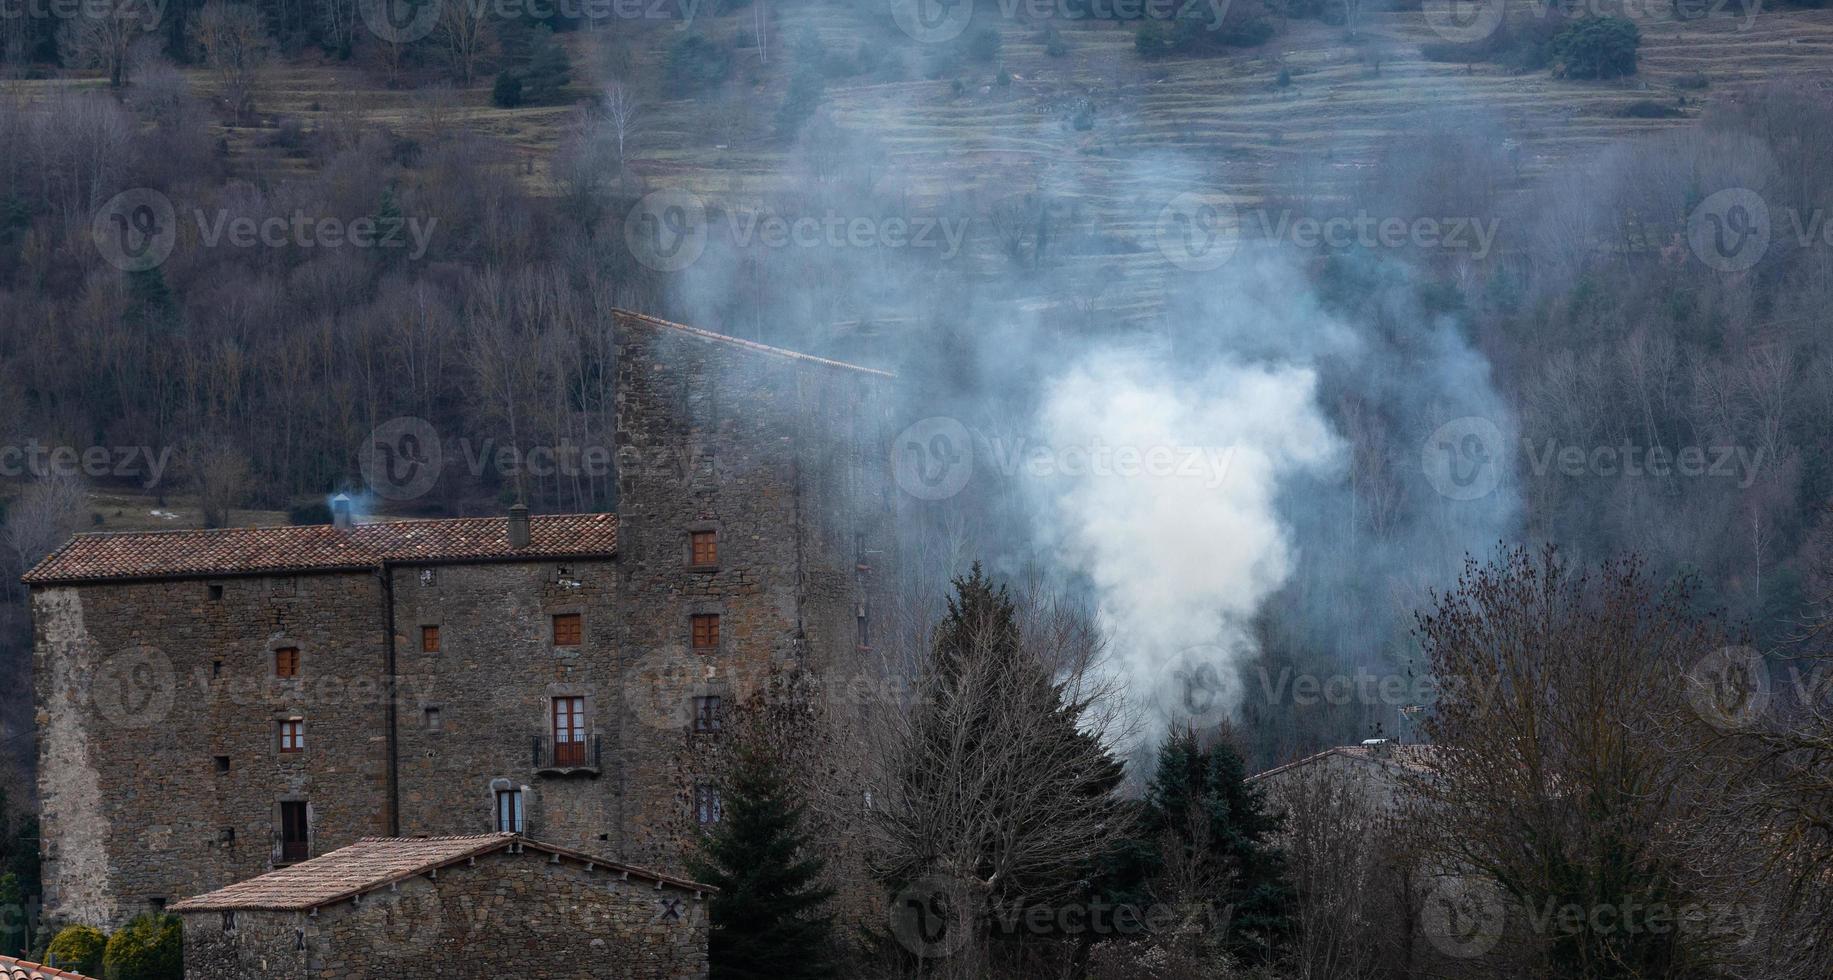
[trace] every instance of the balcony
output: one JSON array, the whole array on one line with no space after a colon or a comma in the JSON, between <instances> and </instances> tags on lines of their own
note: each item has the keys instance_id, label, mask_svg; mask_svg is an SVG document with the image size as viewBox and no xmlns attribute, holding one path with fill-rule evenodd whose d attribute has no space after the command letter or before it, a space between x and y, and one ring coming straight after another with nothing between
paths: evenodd
<instances>
[{"instance_id":1,"label":"balcony","mask_svg":"<svg viewBox=\"0 0 1833 980\"><path fill-rule=\"evenodd\" d=\"M577 776L597 777L601 766L601 734L592 732L584 741L557 742L550 736L534 736L532 740L533 764L536 775L554 777Z\"/></svg>"}]
</instances>

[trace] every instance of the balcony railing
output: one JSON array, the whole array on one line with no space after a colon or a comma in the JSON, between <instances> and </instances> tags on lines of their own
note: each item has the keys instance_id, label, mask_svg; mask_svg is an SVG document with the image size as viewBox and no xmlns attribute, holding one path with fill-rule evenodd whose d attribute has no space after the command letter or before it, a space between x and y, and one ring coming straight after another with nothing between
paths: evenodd
<instances>
[{"instance_id":1,"label":"balcony railing","mask_svg":"<svg viewBox=\"0 0 1833 980\"><path fill-rule=\"evenodd\" d=\"M558 775L582 774L595 775L600 771L601 749L601 737L599 733L591 733L582 741L557 742L552 736L535 736L532 740L534 770L539 774Z\"/></svg>"}]
</instances>

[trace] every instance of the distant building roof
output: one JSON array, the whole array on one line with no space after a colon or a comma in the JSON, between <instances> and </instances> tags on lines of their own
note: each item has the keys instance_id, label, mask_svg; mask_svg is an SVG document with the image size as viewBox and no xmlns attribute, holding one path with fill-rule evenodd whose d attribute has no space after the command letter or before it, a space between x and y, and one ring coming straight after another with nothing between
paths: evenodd
<instances>
[{"instance_id":1,"label":"distant building roof","mask_svg":"<svg viewBox=\"0 0 1833 980\"><path fill-rule=\"evenodd\" d=\"M78 534L27 572L21 580L32 585L114 580L208 577L222 575L365 569L386 562L440 562L599 557L608 557L616 551L618 521L611 513L530 516L530 544L520 548L510 547L506 517L389 521L356 524L347 528L325 525Z\"/></svg>"},{"instance_id":2,"label":"distant building roof","mask_svg":"<svg viewBox=\"0 0 1833 980\"><path fill-rule=\"evenodd\" d=\"M1385 765L1417 772L1429 772L1438 747L1430 744L1373 744L1366 742L1360 745L1333 747L1286 764L1249 776L1248 781L1257 781L1289 772L1334 757Z\"/></svg>"},{"instance_id":3,"label":"distant building roof","mask_svg":"<svg viewBox=\"0 0 1833 980\"><path fill-rule=\"evenodd\" d=\"M41 980L41 978L63 978L63 980L90 980L87 976L7 956L0 956L0 980Z\"/></svg>"},{"instance_id":4,"label":"distant building roof","mask_svg":"<svg viewBox=\"0 0 1833 980\"><path fill-rule=\"evenodd\" d=\"M307 910L348 900L389 885L512 847L566 858L617 874L697 892L715 892L712 886L583 854L507 832L466 836L414 838L364 838L342 849L170 905L172 912L251 910Z\"/></svg>"},{"instance_id":5,"label":"distant building roof","mask_svg":"<svg viewBox=\"0 0 1833 980\"><path fill-rule=\"evenodd\" d=\"M680 332L703 340L735 346L757 352L813 364L825 365L885 378L896 377L892 372L870 368L768 345L662 319L648 315L620 309L611 311L620 322Z\"/></svg>"}]
</instances>

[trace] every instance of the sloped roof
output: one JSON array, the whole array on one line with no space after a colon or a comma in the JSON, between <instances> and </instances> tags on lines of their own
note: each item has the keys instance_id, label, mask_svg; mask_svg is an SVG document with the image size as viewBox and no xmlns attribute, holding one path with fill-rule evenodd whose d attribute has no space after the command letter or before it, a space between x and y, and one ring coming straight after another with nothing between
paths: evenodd
<instances>
[{"instance_id":1,"label":"sloped roof","mask_svg":"<svg viewBox=\"0 0 1833 980\"><path fill-rule=\"evenodd\" d=\"M885 378L894 378L894 373L759 343L622 309L613 309L612 314L620 323L675 331L707 341L729 345L769 355L812 364L828 366Z\"/></svg>"},{"instance_id":2,"label":"sloped roof","mask_svg":"<svg viewBox=\"0 0 1833 980\"><path fill-rule=\"evenodd\" d=\"M84 975L66 971L8 956L0 956L0 980L50 980L55 977L64 980L91 980Z\"/></svg>"},{"instance_id":3,"label":"sloped roof","mask_svg":"<svg viewBox=\"0 0 1833 980\"><path fill-rule=\"evenodd\" d=\"M531 515L529 546L513 549L508 542L506 517L389 521L357 524L346 528L324 525L79 534L24 574L21 581L33 585L110 580L203 577L219 575L362 569L384 562L431 562L578 557L608 557L616 551L618 518L612 514Z\"/></svg>"},{"instance_id":4,"label":"sloped roof","mask_svg":"<svg viewBox=\"0 0 1833 980\"><path fill-rule=\"evenodd\" d=\"M170 905L172 912L248 910L307 910L347 900L380 888L483 855L517 846L517 853L527 850L568 858L608 872L698 892L716 892L712 886L587 855L507 832L478 835L417 838L364 838L342 849Z\"/></svg>"},{"instance_id":5,"label":"sloped roof","mask_svg":"<svg viewBox=\"0 0 1833 980\"><path fill-rule=\"evenodd\" d=\"M1430 772L1437 746L1426 744L1392 744L1380 747L1359 745L1334 747L1247 777L1249 781L1257 781L1289 772L1335 756L1419 772Z\"/></svg>"}]
</instances>

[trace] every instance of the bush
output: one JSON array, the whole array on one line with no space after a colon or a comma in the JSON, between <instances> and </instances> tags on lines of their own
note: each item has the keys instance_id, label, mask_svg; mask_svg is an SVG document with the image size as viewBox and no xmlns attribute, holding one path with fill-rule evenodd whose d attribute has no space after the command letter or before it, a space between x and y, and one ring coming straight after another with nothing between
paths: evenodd
<instances>
[{"instance_id":1,"label":"bush","mask_svg":"<svg viewBox=\"0 0 1833 980\"><path fill-rule=\"evenodd\" d=\"M1001 51L1002 43L1001 37L997 30L992 28L982 28L971 36L968 43L968 53L976 62L989 63L995 60Z\"/></svg>"},{"instance_id":2,"label":"bush","mask_svg":"<svg viewBox=\"0 0 1833 980\"><path fill-rule=\"evenodd\" d=\"M146 913L135 918L108 940L103 957L103 969L106 980L183 980L182 928L180 919L174 915Z\"/></svg>"},{"instance_id":3,"label":"bush","mask_svg":"<svg viewBox=\"0 0 1833 980\"><path fill-rule=\"evenodd\" d=\"M1622 107L1617 113L1620 117L1650 119L1675 118L1685 116L1678 107L1652 100L1639 100Z\"/></svg>"},{"instance_id":4,"label":"bush","mask_svg":"<svg viewBox=\"0 0 1833 980\"><path fill-rule=\"evenodd\" d=\"M510 71L503 71L497 75L492 90L492 103L501 108L514 108L520 106L523 101L522 86L520 78Z\"/></svg>"},{"instance_id":5,"label":"bush","mask_svg":"<svg viewBox=\"0 0 1833 980\"><path fill-rule=\"evenodd\" d=\"M1675 81L1676 87L1683 90L1703 90L1709 88L1710 80L1704 72L1698 71L1682 76Z\"/></svg>"},{"instance_id":6,"label":"bush","mask_svg":"<svg viewBox=\"0 0 1833 980\"><path fill-rule=\"evenodd\" d=\"M1636 74L1640 32L1633 22L1625 18L1587 16L1573 23L1554 37L1549 47L1555 74L1560 77L1580 79L1607 79Z\"/></svg>"},{"instance_id":7,"label":"bush","mask_svg":"<svg viewBox=\"0 0 1833 980\"><path fill-rule=\"evenodd\" d=\"M530 43L526 65L521 73L522 96L528 103L542 104L558 101L571 77L570 59L563 45L543 26L535 31Z\"/></svg>"},{"instance_id":8,"label":"bush","mask_svg":"<svg viewBox=\"0 0 1833 980\"><path fill-rule=\"evenodd\" d=\"M1070 49L1059 32L1053 25L1046 29L1043 40L1045 54L1050 57L1064 57Z\"/></svg>"},{"instance_id":9,"label":"bush","mask_svg":"<svg viewBox=\"0 0 1833 980\"><path fill-rule=\"evenodd\" d=\"M1229 47L1253 47L1264 43L1276 33L1273 24L1264 17L1254 16L1227 17L1219 26L1198 17L1182 18L1171 21L1149 20L1142 24L1135 34L1135 49L1143 57L1150 58L1174 55L1197 57L1220 54Z\"/></svg>"},{"instance_id":10,"label":"bush","mask_svg":"<svg viewBox=\"0 0 1833 980\"><path fill-rule=\"evenodd\" d=\"M108 942L107 937L98 929L85 925L72 925L61 930L51 942L46 953L49 964L64 970L93 977L101 976L105 948Z\"/></svg>"},{"instance_id":11,"label":"bush","mask_svg":"<svg viewBox=\"0 0 1833 980\"><path fill-rule=\"evenodd\" d=\"M698 34L689 34L671 44L665 59L664 72L668 82L684 94L695 95L709 91L725 81L731 72L731 60L728 52L716 43Z\"/></svg>"}]
</instances>

